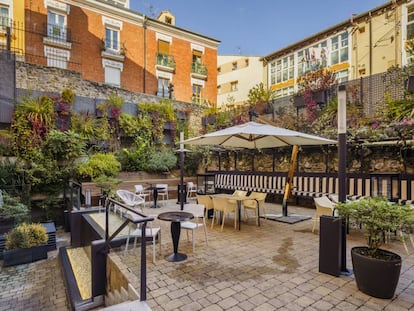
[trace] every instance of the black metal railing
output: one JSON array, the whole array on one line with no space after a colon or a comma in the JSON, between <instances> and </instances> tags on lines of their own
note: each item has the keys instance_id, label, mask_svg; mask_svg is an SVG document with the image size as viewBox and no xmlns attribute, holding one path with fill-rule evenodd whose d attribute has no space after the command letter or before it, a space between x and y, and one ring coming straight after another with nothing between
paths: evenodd
<instances>
[{"instance_id":1,"label":"black metal railing","mask_svg":"<svg viewBox=\"0 0 414 311\"><path fill-rule=\"evenodd\" d=\"M199 74L200 75L207 76L207 66L205 65L203 65L197 62L192 62L191 69L191 73Z\"/></svg>"},{"instance_id":2,"label":"black metal railing","mask_svg":"<svg viewBox=\"0 0 414 311\"><path fill-rule=\"evenodd\" d=\"M136 225L139 224L141 225L141 262L140 271L141 269L140 278L140 301L146 301L146 285L147 281L146 264L146 231L147 223L154 220L154 217L149 217L145 215L140 213L133 209L111 198L106 198L105 203L105 243L101 249L108 251L111 247L111 243L128 224L132 223ZM112 235L109 235L110 230L109 213L111 207L116 207L116 206L133 213L143 217L138 220L132 220L126 217L124 218L124 222L117 228L113 231ZM103 271L95 271L96 277L95 279L99 279L99 274ZM94 281L94 273L92 273L92 278Z\"/></svg>"},{"instance_id":3,"label":"black metal railing","mask_svg":"<svg viewBox=\"0 0 414 311\"><path fill-rule=\"evenodd\" d=\"M171 55L160 53L156 53L156 64L161 66L168 67L168 68L175 69L176 64L175 61L174 57Z\"/></svg>"},{"instance_id":4,"label":"black metal railing","mask_svg":"<svg viewBox=\"0 0 414 311\"><path fill-rule=\"evenodd\" d=\"M54 41L65 42L71 42L71 32L69 28L57 24L53 24L48 23L44 24L44 36Z\"/></svg>"}]
</instances>

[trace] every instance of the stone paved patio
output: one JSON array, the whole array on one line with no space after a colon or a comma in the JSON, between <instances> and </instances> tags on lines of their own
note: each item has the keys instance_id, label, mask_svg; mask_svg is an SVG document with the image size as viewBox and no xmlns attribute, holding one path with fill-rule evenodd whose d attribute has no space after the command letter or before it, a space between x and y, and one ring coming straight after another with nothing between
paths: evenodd
<instances>
[{"instance_id":1,"label":"stone paved patio","mask_svg":"<svg viewBox=\"0 0 414 311\"><path fill-rule=\"evenodd\" d=\"M216 225L212 230L208 226L209 243L206 247L202 231L196 237L196 252L192 253L191 241L187 241L185 233L181 236L179 251L189 255L186 261L175 263L167 262L164 257L172 252L172 246L169 223L162 222L162 254L157 253L157 261L154 265L151 260L151 248L148 249L148 297L147 302L153 310L182 310L186 311L199 310L414 310L414 250L409 244L410 255L406 254L401 243L396 240L385 247L395 251L403 257L402 273L395 297L391 300L382 300L365 295L357 290L353 275L336 277L318 272L319 248L319 232L312 233L312 219L291 225L263 219L260 227L256 227L253 218L248 224L242 223L240 231L234 229L230 218L222 233ZM63 282L56 252L49 252L49 259L15 267L0 268L0 310L68 310ZM139 258L137 249L131 249L125 255L123 251L116 253L125 269L135 275L139 275ZM362 245L364 237L353 230L348 237L348 249L355 245ZM289 213L307 214L312 215L313 209L289 207ZM146 209L151 214L171 209L180 209L172 200L169 205L156 210ZM58 245L68 244L69 240L67 233L58 230ZM278 205L266 204L275 213L280 213L282 208ZM351 267L348 250L347 255L347 268ZM139 285L135 278L133 285L139 290Z\"/></svg>"}]
</instances>

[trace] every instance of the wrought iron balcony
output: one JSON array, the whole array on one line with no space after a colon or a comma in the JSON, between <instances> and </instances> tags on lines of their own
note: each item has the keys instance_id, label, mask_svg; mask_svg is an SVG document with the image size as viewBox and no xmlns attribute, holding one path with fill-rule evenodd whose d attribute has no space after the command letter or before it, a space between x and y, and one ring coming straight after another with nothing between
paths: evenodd
<instances>
[{"instance_id":1,"label":"wrought iron balcony","mask_svg":"<svg viewBox=\"0 0 414 311\"><path fill-rule=\"evenodd\" d=\"M45 24L44 35L49 38L53 40L60 41L71 42L71 34L70 29L67 28L67 27L55 24Z\"/></svg>"},{"instance_id":2,"label":"wrought iron balcony","mask_svg":"<svg viewBox=\"0 0 414 311\"><path fill-rule=\"evenodd\" d=\"M58 25L56 24L44 24L43 36L43 41L45 44L63 48L70 49L71 47L71 31L67 27Z\"/></svg>"},{"instance_id":3,"label":"wrought iron balcony","mask_svg":"<svg viewBox=\"0 0 414 311\"><path fill-rule=\"evenodd\" d=\"M191 73L193 77L202 79L206 79L207 77L207 66L201 64L197 62L192 62Z\"/></svg>"},{"instance_id":4,"label":"wrought iron balcony","mask_svg":"<svg viewBox=\"0 0 414 311\"><path fill-rule=\"evenodd\" d=\"M171 55L159 53L157 53L156 56L156 63L157 69L164 70L164 71L173 72L175 69L175 61L173 56Z\"/></svg>"}]
</instances>

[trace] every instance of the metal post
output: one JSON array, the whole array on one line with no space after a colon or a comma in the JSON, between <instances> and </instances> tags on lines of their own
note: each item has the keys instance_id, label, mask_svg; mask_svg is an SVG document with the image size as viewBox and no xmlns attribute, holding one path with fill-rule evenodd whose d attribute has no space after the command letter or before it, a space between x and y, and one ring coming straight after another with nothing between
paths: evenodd
<instances>
[{"instance_id":1,"label":"metal post","mask_svg":"<svg viewBox=\"0 0 414 311\"><path fill-rule=\"evenodd\" d=\"M184 192L185 194L184 187L184 145L182 142L184 139L184 132L180 132L180 189L178 195L179 196L180 208L182 211L184 208Z\"/></svg>"},{"instance_id":2,"label":"metal post","mask_svg":"<svg viewBox=\"0 0 414 311\"><path fill-rule=\"evenodd\" d=\"M346 154L347 150L346 131L346 89L345 85L340 85L338 88L338 175L339 191L338 196L339 202L346 202L347 188L346 163ZM341 224L342 231L341 236L341 273L350 273L346 267L346 219L342 219Z\"/></svg>"}]
</instances>

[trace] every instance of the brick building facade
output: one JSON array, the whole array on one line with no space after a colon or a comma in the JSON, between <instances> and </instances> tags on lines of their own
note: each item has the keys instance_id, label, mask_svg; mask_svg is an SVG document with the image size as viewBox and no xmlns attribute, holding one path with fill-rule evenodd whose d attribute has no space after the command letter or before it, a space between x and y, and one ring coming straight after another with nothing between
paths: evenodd
<instances>
[{"instance_id":1,"label":"brick building facade","mask_svg":"<svg viewBox=\"0 0 414 311\"><path fill-rule=\"evenodd\" d=\"M131 91L164 97L171 97L175 100L203 105L216 103L217 93L217 48L220 41L175 26L175 18L170 12L162 12L157 20L129 9L129 3L125 1L73 0L71 1L37 0L25 0L25 25L26 37L25 42L27 53L25 61L36 64L72 70L80 72L83 79L115 86ZM169 92L173 83L173 93Z\"/></svg>"}]
</instances>

